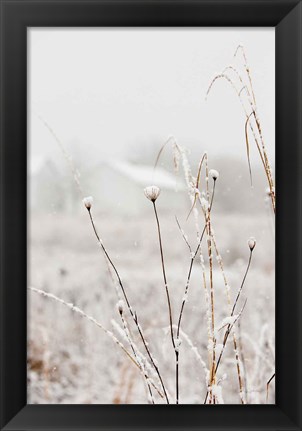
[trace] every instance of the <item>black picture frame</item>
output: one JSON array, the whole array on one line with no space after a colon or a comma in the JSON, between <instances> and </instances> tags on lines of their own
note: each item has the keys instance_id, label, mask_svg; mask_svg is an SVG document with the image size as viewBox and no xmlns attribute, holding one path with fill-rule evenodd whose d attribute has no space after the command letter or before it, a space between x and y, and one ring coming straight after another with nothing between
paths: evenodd
<instances>
[{"instance_id":1,"label":"black picture frame","mask_svg":"<svg viewBox=\"0 0 302 431\"><path fill-rule=\"evenodd\" d=\"M259 430L301 430L301 314L301 191L301 76L301 29L301 0L131 0L1 0L1 218L1 383L0 403L1 430L139 430L222 430L226 429ZM204 26L243 27L274 26L276 30L276 172L277 190L276 249L276 405L221 406L161 405L156 406L70 405L26 405L26 365L27 233L26 200L27 188L27 27L139 26Z\"/></svg>"}]
</instances>

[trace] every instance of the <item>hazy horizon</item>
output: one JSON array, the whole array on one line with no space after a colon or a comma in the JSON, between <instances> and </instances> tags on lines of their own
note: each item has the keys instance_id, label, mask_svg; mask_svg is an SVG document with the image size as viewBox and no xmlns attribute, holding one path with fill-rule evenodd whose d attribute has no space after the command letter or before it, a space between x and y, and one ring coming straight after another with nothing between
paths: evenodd
<instances>
[{"instance_id":1,"label":"hazy horizon","mask_svg":"<svg viewBox=\"0 0 302 431\"><path fill-rule=\"evenodd\" d=\"M214 29L124 29L43 29L35 28L28 31L29 53L28 72L29 100L28 105L29 127L29 156L47 155L53 160L61 157L56 142L38 116L42 117L51 127L73 157L80 153L81 159L89 164L95 160L104 160L110 157L129 158L130 151L135 158L135 151L149 152L154 148L155 153L170 135L175 136L179 143L200 156L206 149L212 157L227 153L238 158L245 156L244 116L238 98L228 82L221 80L214 86L206 103L205 96L210 80L227 65L234 62L233 53L240 42L246 50L253 79L259 113L262 119L264 136L271 161L275 155L274 116L275 92L274 71L275 70L274 28ZM260 164L257 152L251 147L252 164Z\"/></svg>"}]
</instances>

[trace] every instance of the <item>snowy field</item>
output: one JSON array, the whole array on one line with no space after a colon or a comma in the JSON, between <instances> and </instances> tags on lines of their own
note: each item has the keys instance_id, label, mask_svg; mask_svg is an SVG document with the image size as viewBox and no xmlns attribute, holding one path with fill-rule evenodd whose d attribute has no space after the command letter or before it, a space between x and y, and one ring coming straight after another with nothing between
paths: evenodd
<instances>
[{"instance_id":1,"label":"snowy field","mask_svg":"<svg viewBox=\"0 0 302 431\"><path fill-rule=\"evenodd\" d=\"M144 379L123 351L98 327L56 302L29 291L28 298L28 403L148 403ZM247 403L266 403L266 383L274 371L274 240L266 212L250 216L237 213L229 214L213 212L212 221L233 300L242 281L249 255L247 240L252 234L258 239L252 262L240 301L239 309L247 297L245 310L235 327L240 347ZM116 307L117 295L106 262L93 234L86 209L79 200L81 210L77 215L43 214L32 215L29 228L29 259L30 285L54 294L79 307L114 332L123 343L127 344L112 320L121 325L120 317ZM132 307L136 311L145 335L173 401L175 396L174 354L167 328L169 324L166 299L161 270L156 226L151 203L146 200L147 210L142 216L120 217L99 212L94 215L96 225L107 249L116 265L126 288ZM205 300L200 263L196 259L181 327L195 348L190 347L183 335L180 353L180 403L203 403L206 392L205 370L196 354L196 348L206 365L208 344ZM177 227L173 214L161 210L160 197L157 203L161 223L167 275L170 291L174 322L178 316L190 262L189 252ZM224 403L239 403L238 380L232 342L230 337L218 373L218 379L226 379L221 382ZM216 259L214 265L215 316L218 323L228 316L228 311L223 279ZM193 218L185 221L186 212L178 216L193 248L196 241ZM126 315L133 337L142 349L131 318ZM274 382L271 383L268 402L274 403ZM155 402L165 402L157 396ZM222 337L224 331L220 331L217 338ZM208 253L203 245L203 254Z\"/></svg>"}]
</instances>

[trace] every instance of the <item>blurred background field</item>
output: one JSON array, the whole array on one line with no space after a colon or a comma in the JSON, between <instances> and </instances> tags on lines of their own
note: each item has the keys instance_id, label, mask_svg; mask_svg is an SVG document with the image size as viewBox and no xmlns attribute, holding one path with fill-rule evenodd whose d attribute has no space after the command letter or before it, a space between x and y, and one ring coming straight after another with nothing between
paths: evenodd
<instances>
[{"instance_id":1,"label":"blurred background field","mask_svg":"<svg viewBox=\"0 0 302 431\"><path fill-rule=\"evenodd\" d=\"M140 374L113 342L96 327L58 304L29 293L29 356L28 361L29 403L146 403L146 394ZM233 298L239 287L246 267L249 253L247 239L251 236L258 238L251 269L244 290L243 297L248 299L241 321L240 332L246 370L249 402L265 403L266 383L274 370L274 237L270 204L265 198L265 181L259 169L259 188L250 189L245 183L248 177L246 164L242 163L242 173L236 169L239 180L224 178L224 170L221 166L212 218L220 252L223 258ZM75 210L61 211L55 208L50 211L31 211L29 231L29 244L30 284L60 297L76 305L99 320L108 328L112 327L112 318L119 322L116 293L104 258L92 232L86 209L79 198L74 201ZM94 195L93 212L97 228L121 275L134 308L137 312L148 340L160 363L172 392L174 381L172 341L164 330L168 325L165 293L161 271L156 227L151 203L143 196L143 188L138 188L129 199L129 205L119 206L119 194L115 195L116 211L107 211L101 193ZM184 291L190 256L176 224L174 216L178 217L193 247L196 243L193 216L186 221L190 206L186 190L172 191L163 187L157 204L162 228L164 249L174 317L178 315ZM183 328L206 361L207 336L206 331L205 304L200 265L195 262L188 303L184 312ZM182 403L202 403L206 389L203 369L185 345L180 365L180 393ZM232 348L228 347L220 371L221 375L227 373L225 402L238 403L237 375ZM223 278L215 261L214 278L216 297L216 320L221 321L227 314ZM173 204L173 208L166 208L166 192ZM233 194L240 205L229 207ZM127 188L120 190L122 202L127 194ZM141 208L133 210L131 199ZM270 394L270 403L273 399L273 389ZM218 160L212 167L219 166ZM262 194L262 200L256 197Z\"/></svg>"}]
</instances>

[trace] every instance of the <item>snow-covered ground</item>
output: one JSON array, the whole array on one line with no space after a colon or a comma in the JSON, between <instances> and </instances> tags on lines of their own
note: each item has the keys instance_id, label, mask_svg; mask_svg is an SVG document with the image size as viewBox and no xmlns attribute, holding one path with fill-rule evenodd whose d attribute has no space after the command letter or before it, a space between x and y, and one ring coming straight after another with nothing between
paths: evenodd
<instances>
[{"instance_id":1,"label":"snow-covered ground","mask_svg":"<svg viewBox=\"0 0 302 431\"><path fill-rule=\"evenodd\" d=\"M121 349L97 326L58 303L28 291L28 403L148 403L145 384L141 374ZM274 238L266 211L252 214L213 212L212 220L219 251L222 257L233 300L241 283L249 257L248 239L251 235L258 238L251 266L238 306L239 311L247 298L246 306L240 319L235 326L241 354L241 366L248 403L266 403L266 382L274 374L275 331ZM29 229L29 285L49 292L79 307L114 332L130 352L129 346L114 323L122 325L116 306L118 297L105 259L93 233L85 207L78 214L31 214ZM150 210L139 216L121 216L102 212L93 213L98 231L121 276L131 302L170 395L171 401L175 403L175 358L168 327L169 322L154 213L150 202ZM180 403L203 403L206 392L205 374L200 358L208 365L208 343L205 299L200 261L196 258L181 327L195 348L188 344L185 335L181 336L180 357ZM177 320L184 292L190 261L189 251L177 227L173 213L161 210L160 196L157 202L162 232L167 275L171 298L174 324ZM218 371L218 379L225 379L219 383L225 403L240 403L236 366L233 345L230 337ZM228 310L223 278L216 258L214 264L215 318L217 326L228 314ZM177 215L193 249L197 243L193 216L186 221L187 209ZM143 348L130 315L125 313L133 338L143 353ZM271 382L268 403L274 403L274 381ZM209 274L206 248L203 244L207 275ZM218 345L222 342L224 329L218 332ZM154 394L156 402L165 402Z\"/></svg>"}]
</instances>

